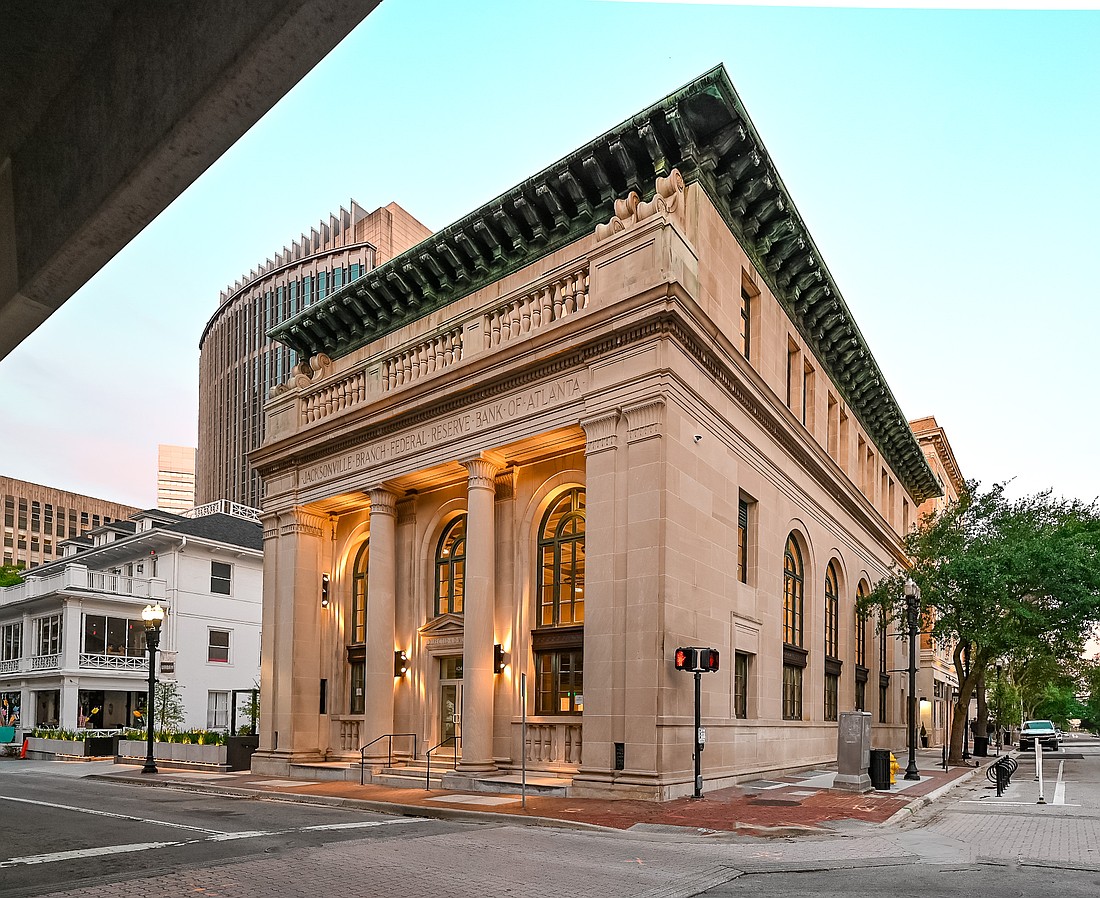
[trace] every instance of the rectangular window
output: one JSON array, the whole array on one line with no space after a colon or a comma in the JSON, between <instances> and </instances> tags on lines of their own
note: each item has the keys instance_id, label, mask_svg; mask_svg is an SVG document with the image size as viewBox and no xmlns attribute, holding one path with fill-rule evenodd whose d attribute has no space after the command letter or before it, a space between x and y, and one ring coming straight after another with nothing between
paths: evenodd
<instances>
[{"instance_id":1,"label":"rectangular window","mask_svg":"<svg viewBox=\"0 0 1100 898\"><path fill-rule=\"evenodd\" d=\"M748 678L749 658L747 653L736 652L734 659L734 716L739 719L747 719Z\"/></svg>"},{"instance_id":2,"label":"rectangular window","mask_svg":"<svg viewBox=\"0 0 1100 898\"><path fill-rule=\"evenodd\" d=\"M827 395L827 430L826 449L829 456L839 463L840 459L839 446L839 403L831 391Z\"/></svg>"},{"instance_id":3,"label":"rectangular window","mask_svg":"<svg viewBox=\"0 0 1100 898\"><path fill-rule=\"evenodd\" d=\"M536 715L580 714L583 710L583 650L575 650L543 652L536 654Z\"/></svg>"},{"instance_id":4,"label":"rectangular window","mask_svg":"<svg viewBox=\"0 0 1100 898\"><path fill-rule=\"evenodd\" d=\"M884 724L888 722L888 684L880 684L879 691L879 722Z\"/></svg>"},{"instance_id":5,"label":"rectangular window","mask_svg":"<svg viewBox=\"0 0 1100 898\"><path fill-rule=\"evenodd\" d=\"M146 651L143 621L92 614L84 614L84 621L82 651L86 654L119 656L135 658L145 657Z\"/></svg>"},{"instance_id":6,"label":"rectangular window","mask_svg":"<svg viewBox=\"0 0 1100 898\"><path fill-rule=\"evenodd\" d=\"M908 533L910 529L910 507L907 499L903 498L902 503L902 529L903 535Z\"/></svg>"},{"instance_id":7,"label":"rectangular window","mask_svg":"<svg viewBox=\"0 0 1100 898\"><path fill-rule=\"evenodd\" d=\"M751 336L751 312L752 296L743 284L741 290L739 350L746 360L750 360Z\"/></svg>"},{"instance_id":8,"label":"rectangular window","mask_svg":"<svg viewBox=\"0 0 1100 898\"><path fill-rule=\"evenodd\" d=\"M868 620L868 613L857 610L856 615L855 661L858 666L866 667L867 624Z\"/></svg>"},{"instance_id":9,"label":"rectangular window","mask_svg":"<svg viewBox=\"0 0 1100 898\"><path fill-rule=\"evenodd\" d=\"M803 426L812 431L814 424L814 369L808 363L804 365L802 379L802 396L801 419Z\"/></svg>"},{"instance_id":10,"label":"rectangular window","mask_svg":"<svg viewBox=\"0 0 1100 898\"><path fill-rule=\"evenodd\" d=\"M207 729L226 729L229 725L229 693L220 691L209 691L208 698Z\"/></svg>"},{"instance_id":11,"label":"rectangular window","mask_svg":"<svg viewBox=\"0 0 1100 898\"><path fill-rule=\"evenodd\" d=\"M738 503L738 519L737 574L738 582L747 583L748 561L748 549L749 537L748 533L749 521L749 503L741 498Z\"/></svg>"},{"instance_id":12,"label":"rectangular window","mask_svg":"<svg viewBox=\"0 0 1100 898\"><path fill-rule=\"evenodd\" d=\"M365 709L365 661L350 662L350 680L349 713L354 714L363 714Z\"/></svg>"},{"instance_id":13,"label":"rectangular window","mask_svg":"<svg viewBox=\"0 0 1100 898\"><path fill-rule=\"evenodd\" d=\"M795 380L799 367L799 350L797 344L789 338L788 341L788 346L786 370L786 404L793 412L795 409L796 392L797 386Z\"/></svg>"},{"instance_id":14,"label":"rectangular window","mask_svg":"<svg viewBox=\"0 0 1100 898\"><path fill-rule=\"evenodd\" d=\"M826 673L825 677L824 696L824 719L828 721L836 721L838 717L839 675Z\"/></svg>"},{"instance_id":15,"label":"rectangular window","mask_svg":"<svg viewBox=\"0 0 1100 898\"><path fill-rule=\"evenodd\" d=\"M895 511L895 483L892 477L888 477L888 490L886 500L886 518L892 525L896 522Z\"/></svg>"},{"instance_id":16,"label":"rectangular window","mask_svg":"<svg viewBox=\"0 0 1100 898\"><path fill-rule=\"evenodd\" d=\"M880 674L887 674L887 642L886 623L885 618L880 618L878 626L879 646L878 644L879 653L879 670Z\"/></svg>"},{"instance_id":17,"label":"rectangular window","mask_svg":"<svg viewBox=\"0 0 1100 898\"><path fill-rule=\"evenodd\" d=\"M855 711L866 711L866 681L861 680L857 680L855 684Z\"/></svg>"},{"instance_id":18,"label":"rectangular window","mask_svg":"<svg viewBox=\"0 0 1100 898\"><path fill-rule=\"evenodd\" d=\"M210 592L216 594L227 595L231 595L232 565L227 563L211 561L211 571Z\"/></svg>"},{"instance_id":19,"label":"rectangular window","mask_svg":"<svg viewBox=\"0 0 1100 898\"><path fill-rule=\"evenodd\" d=\"M22 621L5 625L0 629L0 661L9 661L16 660L22 657Z\"/></svg>"},{"instance_id":20,"label":"rectangular window","mask_svg":"<svg viewBox=\"0 0 1100 898\"><path fill-rule=\"evenodd\" d=\"M209 630L208 649L208 662L228 663L230 658L230 631L216 630Z\"/></svg>"},{"instance_id":21,"label":"rectangular window","mask_svg":"<svg viewBox=\"0 0 1100 898\"><path fill-rule=\"evenodd\" d=\"M62 618L61 614L57 614L36 619L35 655L41 656L59 654L61 650L62 624Z\"/></svg>"},{"instance_id":22,"label":"rectangular window","mask_svg":"<svg viewBox=\"0 0 1100 898\"><path fill-rule=\"evenodd\" d=\"M801 720L803 712L802 692L803 682L803 667L789 664L783 664L783 718L790 720Z\"/></svg>"}]
</instances>

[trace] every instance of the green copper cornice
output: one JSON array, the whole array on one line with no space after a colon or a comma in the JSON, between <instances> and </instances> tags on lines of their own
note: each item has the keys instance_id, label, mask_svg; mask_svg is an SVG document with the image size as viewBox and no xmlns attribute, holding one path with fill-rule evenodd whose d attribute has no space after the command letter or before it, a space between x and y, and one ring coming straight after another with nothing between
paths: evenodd
<instances>
[{"instance_id":1,"label":"green copper cornice","mask_svg":"<svg viewBox=\"0 0 1100 898\"><path fill-rule=\"evenodd\" d=\"M652 197L655 177L677 168L687 182L699 182L886 459L918 501L940 494L939 487L892 393L726 73L720 65L478 209L282 323L268 334L306 357L322 352L336 358L403 326L582 237L613 215L615 199L636 190L645 199Z\"/></svg>"}]
</instances>

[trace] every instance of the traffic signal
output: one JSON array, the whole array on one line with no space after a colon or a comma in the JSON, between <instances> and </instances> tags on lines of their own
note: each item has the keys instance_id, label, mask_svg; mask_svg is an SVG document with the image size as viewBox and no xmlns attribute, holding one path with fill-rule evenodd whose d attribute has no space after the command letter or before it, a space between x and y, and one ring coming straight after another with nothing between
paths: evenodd
<instances>
[{"instance_id":1,"label":"traffic signal","mask_svg":"<svg viewBox=\"0 0 1100 898\"><path fill-rule=\"evenodd\" d=\"M691 647L678 647L675 653L675 670L695 671L698 670L698 649Z\"/></svg>"},{"instance_id":2,"label":"traffic signal","mask_svg":"<svg viewBox=\"0 0 1100 898\"><path fill-rule=\"evenodd\" d=\"M680 647L676 649L674 659L675 669L693 672L715 672L719 670L719 651L712 648L690 647Z\"/></svg>"},{"instance_id":3,"label":"traffic signal","mask_svg":"<svg viewBox=\"0 0 1100 898\"><path fill-rule=\"evenodd\" d=\"M328 573L323 573L321 576L321 605L323 608L327 608L330 602L329 597L329 588L330 578Z\"/></svg>"}]
</instances>

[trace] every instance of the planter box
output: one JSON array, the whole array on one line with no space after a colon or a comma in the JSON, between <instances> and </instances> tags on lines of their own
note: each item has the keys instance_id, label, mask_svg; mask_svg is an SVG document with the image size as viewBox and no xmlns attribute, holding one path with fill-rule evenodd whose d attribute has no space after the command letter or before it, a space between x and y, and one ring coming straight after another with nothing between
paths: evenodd
<instances>
[{"instance_id":1,"label":"planter box","mask_svg":"<svg viewBox=\"0 0 1100 898\"><path fill-rule=\"evenodd\" d=\"M154 759L159 762L190 764L201 764L215 766L226 766L227 748L223 745L202 745L183 743L154 742ZM118 754L120 758L135 759L144 759L147 755L147 742L143 740L120 740Z\"/></svg>"},{"instance_id":2,"label":"planter box","mask_svg":"<svg viewBox=\"0 0 1100 898\"><path fill-rule=\"evenodd\" d=\"M37 759L47 759L54 756L96 757L110 757L115 753L113 736L97 736L81 740L67 740L37 737L28 737L28 756Z\"/></svg>"}]
</instances>

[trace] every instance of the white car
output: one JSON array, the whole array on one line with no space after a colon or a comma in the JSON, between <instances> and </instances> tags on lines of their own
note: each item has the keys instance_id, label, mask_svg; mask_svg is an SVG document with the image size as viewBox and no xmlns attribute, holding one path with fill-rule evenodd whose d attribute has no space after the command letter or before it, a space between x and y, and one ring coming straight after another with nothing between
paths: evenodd
<instances>
[{"instance_id":1,"label":"white car","mask_svg":"<svg viewBox=\"0 0 1100 898\"><path fill-rule=\"evenodd\" d=\"M1059 750L1060 744L1058 734L1056 729L1051 720L1028 720L1023 723L1020 736L1019 747L1021 751L1033 750L1035 741L1039 741L1044 748L1055 751Z\"/></svg>"}]
</instances>

